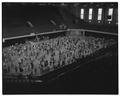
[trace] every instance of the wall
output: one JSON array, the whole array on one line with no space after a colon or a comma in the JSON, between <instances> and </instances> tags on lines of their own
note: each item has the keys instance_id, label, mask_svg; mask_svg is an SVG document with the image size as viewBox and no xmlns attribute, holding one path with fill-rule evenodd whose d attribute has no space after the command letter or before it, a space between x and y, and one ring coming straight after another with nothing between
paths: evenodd
<instances>
[{"instance_id":1,"label":"wall","mask_svg":"<svg viewBox=\"0 0 120 97\"><path fill-rule=\"evenodd\" d=\"M85 11L84 16L84 21L90 23L91 24L104 25L102 24L107 25L109 25L107 24L112 25L117 25L118 19L118 3L78 3L74 4L68 4L68 6L66 6L66 10L70 12L68 13L70 13L75 16L75 17L80 19L80 9L83 8L84 8ZM109 24L109 23L107 20L108 10L109 8L113 8L113 15L112 22ZM102 17L102 21L101 19L100 24L97 19L98 13L98 8L102 8L103 10ZM89 8L93 8L93 17L92 15L93 18L91 22L88 20Z\"/></svg>"}]
</instances>

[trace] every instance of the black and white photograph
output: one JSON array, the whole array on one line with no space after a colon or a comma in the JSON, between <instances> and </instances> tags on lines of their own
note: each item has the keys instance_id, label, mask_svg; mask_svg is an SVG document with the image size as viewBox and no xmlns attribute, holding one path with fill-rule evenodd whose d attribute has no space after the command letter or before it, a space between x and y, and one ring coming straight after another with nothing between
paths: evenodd
<instances>
[{"instance_id":1,"label":"black and white photograph","mask_svg":"<svg viewBox=\"0 0 120 97\"><path fill-rule=\"evenodd\" d=\"M29 94L35 94L39 95L44 94L69 94L67 95L75 94L79 95L84 94L101 94L118 95L118 32L118 2L1 2L2 14L2 75L2 95Z\"/></svg>"}]
</instances>

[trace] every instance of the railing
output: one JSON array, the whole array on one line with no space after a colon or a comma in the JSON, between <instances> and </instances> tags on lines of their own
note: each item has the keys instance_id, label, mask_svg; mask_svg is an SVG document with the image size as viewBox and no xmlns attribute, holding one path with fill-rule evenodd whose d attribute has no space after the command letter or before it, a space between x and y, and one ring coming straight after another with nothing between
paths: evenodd
<instances>
[{"instance_id":1,"label":"railing","mask_svg":"<svg viewBox=\"0 0 120 97\"><path fill-rule=\"evenodd\" d=\"M56 33L63 32L64 31L68 31L66 30L61 30L57 31L46 32L35 34L36 33L31 33L28 35L19 36L7 38L3 38L4 40L8 40L21 38L29 37L39 35L44 35Z\"/></svg>"},{"instance_id":2,"label":"railing","mask_svg":"<svg viewBox=\"0 0 120 97\"><path fill-rule=\"evenodd\" d=\"M86 31L89 32L95 33L99 33L109 35L119 36L118 35L117 33L113 33L100 31L93 30L83 29L69 29L69 31L77 31L75 30L80 31L82 31L86 33Z\"/></svg>"},{"instance_id":3,"label":"railing","mask_svg":"<svg viewBox=\"0 0 120 97\"><path fill-rule=\"evenodd\" d=\"M38 33L39 34L32 33L28 35L19 36L7 38L3 38L3 43L7 40L17 39L22 38L33 37L41 35L45 35L49 34L60 33L65 31L68 32L73 32L71 31L75 32L73 31L78 31L78 32L83 34L81 35L84 35L88 32L96 33L97 35L97 33L102 34L109 35L118 36L118 34L117 33L113 33L100 31L93 30L83 29L68 29L66 30L61 30L48 32Z\"/></svg>"}]
</instances>

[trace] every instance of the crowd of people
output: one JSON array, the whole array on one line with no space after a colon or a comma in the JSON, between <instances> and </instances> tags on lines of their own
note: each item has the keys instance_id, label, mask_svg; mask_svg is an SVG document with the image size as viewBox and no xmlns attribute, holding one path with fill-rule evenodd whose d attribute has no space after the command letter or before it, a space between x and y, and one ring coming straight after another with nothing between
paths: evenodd
<instances>
[{"instance_id":1,"label":"crowd of people","mask_svg":"<svg viewBox=\"0 0 120 97\"><path fill-rule=\"evenodd\" d=\"M14 75L33 76L40 76L45 74L51 71L58 69L67 65L71 64L77 60L75 59L82 59L82 58L92 54L97 51L103 48L105 48L115 43L115 41L111 39L107 40L103 38L99 38L83 36L65 36L63 37L59 37L51 39L40 41L27 41L23 44L18 44L3 48L3 74L8 75Z\"/></svg>"}]
</instances>

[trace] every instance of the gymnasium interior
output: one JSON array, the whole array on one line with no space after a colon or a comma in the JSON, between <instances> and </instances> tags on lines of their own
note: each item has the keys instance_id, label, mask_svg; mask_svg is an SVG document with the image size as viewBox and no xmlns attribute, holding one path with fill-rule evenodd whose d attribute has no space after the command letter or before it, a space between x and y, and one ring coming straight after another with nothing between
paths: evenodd
<instances>
[{"instance_id":1,"label":"gymnasium interior","mask_svg":"<svg viewBox=\"0 0 120 97\"><path fill-rule=\"evenodd\" d=\"M88 2L66 3L62 2L56 3L26 2L28 3L22 2L2 2L2 86L3 94L118 94L118 2Z\"/></svg>"}]
</instances>

